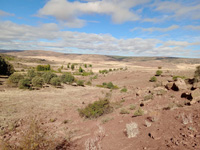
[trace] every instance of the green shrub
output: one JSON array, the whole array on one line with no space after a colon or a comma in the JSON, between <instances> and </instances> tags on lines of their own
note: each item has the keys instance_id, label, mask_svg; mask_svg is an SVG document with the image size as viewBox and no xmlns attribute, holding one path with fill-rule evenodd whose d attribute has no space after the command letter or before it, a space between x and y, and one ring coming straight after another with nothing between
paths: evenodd
<instances>
[{"instance_id":1,"label":"green shrub","mask_svg":"<svg viewBox=\"0 0 200 150\"><path fill-rule=\"evenodd\" d=\"M151 77L149 81L152 82L156 82L157 80L158 79L154 76L152 77Z\"/></svg>"},{"instance_id":2,"label":"green shrub","mask_svg":"<svg viewBox=\"0 0 200 150\"><path fill-rule=\"evenodd\" d=\"M83 71L82 76L87 76L95 74L91 71L89 72L84 72Z\"/></svg>"},{"instance_id":3,"label":"green shrub","mask_svg":"<svg viewBox=\"0 0 200 150\"><path fill-rule=\"evenodd\" d=\"M195 72L194 73L194 77L197 82L199 82L200 80L200 66L197 66Z\"/></svg>"},{"instance_id":4,"label":"green shrub","mask_svg":"<svg viewBox=\"0 0 200 150\"><path fill-rule=\"evenodd\" d=\"M30 86L31 82L31 80L27 78L23 79L21 79L18 84L18 87L21 89L28 89L32 86Z\"/></svg>"},{"instance_id":5,"label":"green shrub","mask_svg":"<svg viewBox=\"0 0 200 150\"><path fill-rule=\"evenodd\" d=\"M71 70L74 70L75 66L73 63L71 66Z\"/></svg>"},{"instance_id":6,"label":"green shrub","mask_svg":"<svg viewBox=\"0 0 200 150\"><path fill-rule=\"evenodd\" d=\"M8 62L4 60L6 59L3 59L0 55L0 75L9 75L13 74L15 70L14 69L13 65L12 65Z\"/></svg>"},{"instance_id":7,"label":"green shrub","mask_svg":"<svg viewBox=\"0 0 200 150\"><path fill-rule=\"evenodd\" d=\"M157 70L156 72L156 76L160 76L163 72L161 70Z\"/></svg>"},{"instance_id":8,"label":"green shrub","mask_svg":"<svg viewBox=\"0 0 200 150\"><path fill-rule=\"evenodd\" d=\"M91 81L87 81L86 84L87 85L92 85Z\"/></svg>"},{"instance_id":9,"label":"green shrub","mask_svg":"<svg viewBox=\"0 0 200 150\"><path fill-rule=\"evenodd\" d=\"M40 77L36 77L38 76L34 77L32 80L32 83L34 87L42 87L44 83L44 79Z\"/></svg>"},{"instance_id":10,"label":"green shrub","mask_svg":"<svg viewBox=\"0 0 200 150\"><path fill-rule=\"evenodd\" d=\"M92 67L92 64L89 64L89 67Z\"/></svg>"},{"instance_id":11,"label":"green shrub","mask_svg":"<svg viewBox=\"0 0 200 150\"><path fill-rule=\"evenodd\" d=\"M118 88L115 84L114 86L112 82L108 82L110 83L107 83L107 88L110 89L118 89Z\"/></svg>"},{"instance_id":12,"label":"green shrub","mask_svg":"<svg viewBox=\"0 0 200 150\"><path fill-rule=\"evenodd\" d=\"M120 110L120 114L129 114L130 113L127 109L123 108Z\"/></svg>"},{"instance_id":13,"label":"green shrub","mask_svg":"<svg viewBox=\"0 0 200 150\"><path fill-rule=\"evenodd\" d=\"M70 84L74 82L75 81L75 77L69 73L64 73L61 77L61 82Z\"/></svg>"},{"instance_id":14,"label":"green shrub","mask_svg":"<svg viewBox=\"0 0 200 150\"><path fill-rule=\"evenodd\" d=\"M111 70L113 69L109 69L109 72L113 71Z\"/></svg>"},{"instance_id":15,"label":"green shrub","mask_svg":"<svg viewBox=\"0 0 200 150\"><path fill-rule=\"evenodd\" d=\"M82 80L78 80L77 83L78 86L84 86L84 81Z\"/></svg>"},{"instance_id":16,"label":"green shrub","mask_svg":"<svg viewBox=\"0 0 200 150\"><path fill-rule=\"evenodd\" d=\"M84 67L87 68L87 64L84 64Z\"/></svg>"},{"instance_id":17,"label":"green shrub","mask_svg":"<svg viewBox=\"0 0 200 150\"><path fill-rule=\"evenodd\" d=\"M103 70L99 70L99 73L103 74L107 74L109 71L105 69Z\"/></svg>"},{"instance_id":18,"label":"green shrub","mask_svg":"<svg viewBox=\"0 0 200 150\"><path fill-rule=\"evenodd\" d=\"M136 108L136 106L132 104L131 104L129 108L131 110L135 110Z\"/></svg>"},{"instance_id":19,"label":"green shrub","mask_svg":"<svg viewBox=\"0 0 200 150\"><path fill-rule=\"evenodd\" d=\"M51 80L53 77L57 77L58 76L54 73L50 72L45 72L42 76L44 80L44 82L49 84Z\"/></svg>"},{"instance_id":20,"label":"green shrub","mask_svg":"<svg viewBox=\"0 0 200 150\"><path fill-rule=\"evenodd\" d=\"M146 95L144 97L144 101L146 101L152 99L153 99L153 95L151 94Z\"/></svg>"},{"instance_id":21,"label":"green shrub","mask_svg":"<svg viewBox=\"0 0 200 150\"><path fill-rule=\"evenodd\" d=\"M127 88L125 86L122 90L121 88L121 92L127 92Z\"/></svg>"},{"instance_id":22,"label":"green shrub","mask_svg":"<svg viewBox=\"0 0 200 150\"><path fill-rule=\"evenodd\" d=\"M36 68L37 71L50 71L51 70L51 66L49 64L47 65L38 65Z\"/></svg>"},{"instance_id":23,"label":"green shrub","mask_svg":"<svg viewBox=\"0 0 200 150\"><path fill-rule=\"evenodd\" d=\"M134 112L134 116L142 116L144 113L144 111L140 108L138 109Z\"/></svg>"},{"instance_id":24,"label":"green shrub","mask_svg":"<svg viewBox=\"0 0 200 150\"><path fill-rule=\"evenodd\" d=\"M22 74L18 73L13 73L15 74L10 75L8 79L8 82L13 84L17 86L17 85L21 79L24 79L24 76Z\"/></svg>"},{"instance_id":25,"label":"green shrub","mask_svg":"<svg viewBox=\"0 0 200 150\"><path fill-rule=\"evenodd\" d=\"M85 71L81 68L83 67L79 67L79 72L81 72L81 73Z\"/></svg>"},{"instance_id":26,"label":"green shrub","mask_svg":"<svg viewBox=\"0 0 200 150\"><path fill-rule=\"evenodd\" d=\"M28 69L27 75L30 79L34 78L37 74L36 74L35 70L31 69L29 71Z\"/></svg>"},{"instance_id":27,"label":"green shrub","mask_svg":"<svg viewBox=\"0 0 200 150\"><path fill-rule=\"evenodd\" d=\"M187 78L184 76L173 76L173 80L176 81L177 81L178 78L185 79Z\"/></svg>"},{"instance_id":28,"label":"green shrub","mask_svg":"<svg viewBox=\"0 0 200 150\"><path fill-rule=\"evenodd\" d=\"M51 77L50 83L51 85L56 86L61 86L61 82L59 77L53 77L52 79Z\"/></svg>"},{"instance_id":29,"label":"green shrub","mask_svg":"<svg viewBox=\"0 0 200 150\"><path fill-rule=\"evenodd\" d=\"M84 108L82 109L77 110L79 111L79 115L82 117L89 118L96 118L105 114L112 112L113 108L110 105L110 103L108 99L104 99L104 100L95 101L94 103L90 104Z\"/></svg>"}]
</instances>

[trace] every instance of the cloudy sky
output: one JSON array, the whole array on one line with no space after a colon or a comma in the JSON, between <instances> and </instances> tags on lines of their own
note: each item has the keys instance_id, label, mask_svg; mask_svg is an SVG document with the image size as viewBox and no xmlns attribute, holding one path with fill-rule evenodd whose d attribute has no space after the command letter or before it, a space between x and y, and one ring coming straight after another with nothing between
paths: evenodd
<instances>
[{"instance_id":1,"label":"cloudy sky","mask_svg":"<svg viewBox=\"0 0 200 150\"><path fill-rule=\"evenodd\" d=\"M69 53L94 54L118 55L131 56L166 56L183 57L200 58L200 0L0 0L0 49L14 50L48 50Z\"/></svg>"}]
</instances>

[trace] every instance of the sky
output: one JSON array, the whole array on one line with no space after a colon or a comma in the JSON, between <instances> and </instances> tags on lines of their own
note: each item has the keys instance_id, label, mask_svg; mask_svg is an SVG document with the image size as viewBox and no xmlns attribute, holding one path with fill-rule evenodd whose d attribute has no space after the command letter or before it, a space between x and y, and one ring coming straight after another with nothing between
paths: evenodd
<instances>
[{"instance_id":1,"label":"sky","mask_svg":"<svg viewBox=\"0 0 200 150\"><path fill-rule=\"evenodd\" d=\"M177 57L200 58L200 0L0 0L0 49L11 50L44 50L67 53L92 54L131 56L156 56Z\"/></svg>"}]
</instances>

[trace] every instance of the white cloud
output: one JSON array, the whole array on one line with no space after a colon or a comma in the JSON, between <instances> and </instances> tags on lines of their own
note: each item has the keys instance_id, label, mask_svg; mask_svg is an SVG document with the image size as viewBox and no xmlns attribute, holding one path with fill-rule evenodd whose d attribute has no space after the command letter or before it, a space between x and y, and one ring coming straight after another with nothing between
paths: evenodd
<instances>
[{"instance_id":1,"label":"white cloud","mask_svg":"<svg viewBox=\"0 0 200 150\"><path fill-rule=\"evenodd\" d=\"M80 19L79 17L83 15L90 14L103 14L111 16L112 21L115 23L122 23L128 21L135 21L140 19L140 17L130 9L138 5L146 3L150 1L151 0L139 0L141 1L135 0L97 0L99 1L94 0L90 0L86 2L83 3L78 1L70 2L66 0L49 0L43 8L38 11L38 15L41 16L53 16L58 20L64 22L66 22L66 25L70 27L80 27L84 25L85 21Z\"/></svg>"},{"instance_id":2,"label":"white cloud","mask_svg":"<svg viewBox=\"0 0 200 150\"><path fill-rule=\"evenodd\" d=\"M184 3L180 1L181 2L165 1L155 1L154 6L155 7L154 10L162 12L165 12L170 14L170 18L171 17L178 19L183 19L187 18L188 19L192 19L197 20L195 19L200 19L200 12L199 14L200 6L200 1L189 1L187 4L186 2Z\"/></svg>"},{"instance_id":3,"label":"white cloud","mask_svg":"<svg viewBox=\"0 0 200 150\"><path fill-rule=\"evenodd\" d=\"M0 11L0 16L13 16L15 15L1 10Z\"/></svg>"},{"instance_id":4,"label":"white cloud","mask_svg":"<svg viewBox=\"0 0 200 150\"><path fill-rule=\"evenodd\" d=\"M130 52L135 55L152 56L152 55L157 56L177 56L184 52L189 51L186 50L187 46L194 45L200 45L199 42L190 43L186 41L166 41L166 42L156 39L128 38L130 39L118 39L109 34L96 34L79 32L65 31L61 31L57 25L53 23L47 24L42 24L37 27L26 25L21 25L13 23L9 21L0 22L0 43L1 41L0 49L30 49L35 50L33 49L61 50L65 51L65 50L69 51L70 50L77 53L81 51L83 52L85 51L93 53L97 53L106 54L110 53L113 54L119 53L124 55ZM160 45L159 47L156 45Z\"/></svg>"},{"instance_id":5,"label":"white cloud","mask_svg":"<svg viewBox=\"0 0 200 150\"><path fill-rule=\"evenodd\" d=\"M185 26L185 28L195 30L200 30L200 26L188 25L189 26Z\"/></svg>"},{"instance_id":6,"label":"white cloud","mask_svg":"<svg viewBox=\"0 0 200 150\"><path fill-rule=\"evenodd\" d=\"M150 28L145 28L137 27L132 29L131 31L134 31L140 29L143 31L152 32L158 31L161 32L166 32L177 29L180 27L177 25L172 25L166 28L158 28L154 27Z\"/></svg>"}]
</instances>

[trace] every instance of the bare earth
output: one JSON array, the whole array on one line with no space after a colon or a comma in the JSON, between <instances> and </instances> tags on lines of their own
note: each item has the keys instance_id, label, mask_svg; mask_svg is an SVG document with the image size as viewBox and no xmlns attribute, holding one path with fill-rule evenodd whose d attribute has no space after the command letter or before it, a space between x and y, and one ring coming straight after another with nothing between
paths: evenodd
<instances>
[{"instance_id":1,"label":"bare earth","mask_svg":"<svg viewBox=\"0 0 200 150\"><path fill-rule=\"evenodd\" d=\"M200 150L200 103L189 106L185 105L181 107L187 99L181 97L182 91L178 91L168 90L164 95L155 95L152 100L143 101L146 94L157 86L156 83L149 82L150 77L154 75L160 65L165 76L159 77L157 83L169 80L170 75L179 75L191 78L193 77L196 66L200 65L200 59L191 60L183 59L181 63L176 60L144 60L137 58L127 58L122 60L118 60L112 57L97 55L79 55L71 54L71 55L41 51L26 51L24 52L13 52L8 54L24 59L44 59L52 64L49 64L55 68L62 66L66 67L68 63L81 63L92 64L92 71L98 74L98 78L91 81L92 85L83 87L67 85L63 84L63 88L48 87L37 90L23 90L6 86L6 78L0 78L1 85L0 86L0 126L1 132L6 128L20 121L20 124L15 129L8 133L0 134L1 138L7 138L13 142L17 142L19 138L18 133L26 127L30 118L36 118L41 121L41 126L54 136L61 140L69 137L73 145L73 149L82 150L86 149L86 142L90 139L94 139L98 137L97 143L101 146L102 150L164 150L168 149L183 150ZM92 120L81 118L77 110L78 108L82 108L93 102L105 97L106 93L111 93L111 102L117 102L121 104L120 108L116 109L111 113ZM139 132L136 137L128 138L126 134L126 124L133 123L137 123ZM104 82L112 82L119 87L119 89L110 91L109 89L96 87L97 84L101 84ZM126 66L127 70L114 71L104 75L98 73L99 70L114 68L125 68ZM145 114L137 117L133 117L133 113L139 107L142 102L144 106L140 107L144 110ZM42 63L34 62L18 62L27 66L35 66ZM126 109L131 113L127 114L119 114L122 108ZM123 87L127 87L128 91L124 93L120 92ZM86 77L76 76L79 78L88 81L90 77ZM131 104L136 106L135 110L129 110ZM190 118L190 121L186 124L183 117ZM142 94L137 94L140 90ZM167 107L171 109L162 109ZM54 122L49 120L55 119ZM23 69L19 67L18 70ZM147 125L149 122L151 125Z\"/></svg>"}]
</instances>

